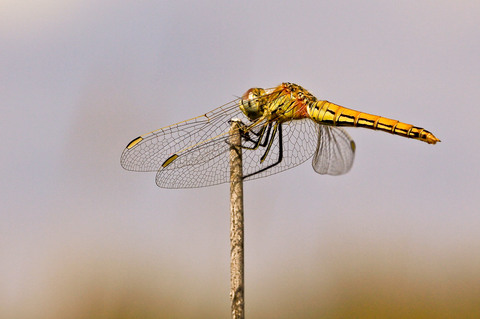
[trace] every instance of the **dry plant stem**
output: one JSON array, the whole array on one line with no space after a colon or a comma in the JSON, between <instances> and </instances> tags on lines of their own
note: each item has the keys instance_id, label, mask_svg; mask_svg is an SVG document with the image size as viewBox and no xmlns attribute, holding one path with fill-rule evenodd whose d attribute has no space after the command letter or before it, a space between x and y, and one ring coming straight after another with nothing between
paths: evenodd
<instances>
[{"instance_id":1,"label":"dry plant stem","mask_svg":"<svg viewBox=\"0 0 480 319\"><path fill-rule=\"evenodd\" d=\"M230 187L231 193L230 198L231 202L230 229L231 255L231 289L230 293L232 318L239 319L244 317L244 229L243 206L243 179L242 158L241 139L239 132L239 123L233 120L230 131Z\"/></svg>"}]
</instances>

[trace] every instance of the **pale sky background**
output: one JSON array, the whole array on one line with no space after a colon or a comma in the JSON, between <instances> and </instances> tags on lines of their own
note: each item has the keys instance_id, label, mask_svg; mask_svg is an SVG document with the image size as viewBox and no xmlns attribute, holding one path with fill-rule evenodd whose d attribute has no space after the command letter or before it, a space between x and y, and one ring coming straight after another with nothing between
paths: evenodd
<instances>
[{"instance_id":1,"label":"pale sky background","mask_svg":"<svg viewBox=\"0 0 480 319\"><path fill-rule=\"evenodd\" d=\"M245 183L246 253L246 311L253 318L291 318L297 311L306 310L315 317L333 304L349 306L341 287L369 287L372 280L402 285L407 309L410 298L433 295L439 300L464 292L480 291L480 152L479 133L480 106L480 2L476 1L251 1L137 1L133 2L54 0L25 1L1 0L0 5L0 129L2 141L0 161L0 317L5 318L80 318L85 307L98 318L108 318L108 309L139 309L174 317L229 317L229 184L190 190L162 190L155 185L155 173L126 172L118 162L125 145L137 135L205 113L244 93L249 87L271 87L286 81L300 84L319 98L359 110L404 121L430 130L443 141L435 146L379 132L357 129L347 129L357 144L356 160L350 174L338 177L316 175L309 162L287 172Z\"/></svg>"}]
</instances>

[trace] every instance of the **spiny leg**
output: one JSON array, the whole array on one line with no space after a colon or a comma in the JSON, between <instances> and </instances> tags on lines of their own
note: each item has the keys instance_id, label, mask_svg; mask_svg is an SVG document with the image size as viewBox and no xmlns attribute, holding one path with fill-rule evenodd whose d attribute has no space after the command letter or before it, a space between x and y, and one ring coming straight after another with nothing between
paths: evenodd
<instances>
[{"instance_id":1,"label":"spiny leg","mask_svg":"<svg viewBox=\"0 0 480 319\"><path fill-rule=\"evenodd\" d=\"M272 146L277 130L278 128L279 155L278 160L274 163L253 173L248 174L243 177L244 179L249 177L267 170L281 163L281 162L283 158L283 141L282 124L278 123L276 123L274 128L274 132L273 132L269 142L269 145L266 151L263 155L261 159L261 162L263 162L268 154L271 146Z\"/></svg>"},{"instance_id":2,"label":"spiny leg","mask_svg":"<svg viewBox=\"0 0 480 319\"><path fill-rule=\"evenodd\" d=\"M260 146L265 147L267 144L270 137L271 128L272 124L268 123L264 124L261 130L257 133L251 130L243 133L241 133L243 138L247 141L254 143L255 144L251 147L241 145L240 147L244 149L255 150ZM251 133L257 137L257 140L252 139L249 134ZM264 142L262 143L263 136L265 136Z\"/></svg>"},{"instance_id":3,"label":"spiny leg","mask_svg":"<svg viewBox=\"0 0 480 319\"><path fill-rule=\"evenodd\" d=\"M276 133L277 135L277 130L279 126L279 125L277 122L274 127L274 129L271 137L268 143L268 144L267 148L265 152L261 158L260 162L263 163L267 156L270 150L274 140ZM264 141L267 142L267 141L268 140Z\"/></svg>"},{"instance_id":4,"label":"spiny leg","mask_svg":"<svg viewBox=\"0 0 480 319\"><path fill-rule=\"evenodd\" d=\"M241 121L239 121L240 128L239 129L240 134L243 140L254 144L252 147L243 145L237 145L243 149L256 150L260 146L265 147L267 144L270 137L271 128L273 123L265 123L261 125L261 129L258 133L253 130L255 127L255 123L248 125L245 124ZM250 133L257 137L257 139L250 137ZM228 144L230 144L229 140L224 141ZM263 136L266 136L262 143ZM233 121L231 120L228 122L230 123Z\"/></svg>"}]
</instances>

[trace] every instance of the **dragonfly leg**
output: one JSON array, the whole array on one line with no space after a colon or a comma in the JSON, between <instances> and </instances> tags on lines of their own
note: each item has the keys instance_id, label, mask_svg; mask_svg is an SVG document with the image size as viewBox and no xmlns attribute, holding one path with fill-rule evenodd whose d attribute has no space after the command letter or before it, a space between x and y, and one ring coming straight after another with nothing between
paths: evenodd
<instances>
[{"instance_id":1,"label":"dragonfly leg","mask_svg":"<svg viewBox=\"0 0 480 319\"><path fill-rule=\"evenodd\" d=\"M264 123L260 131L256 132L251 129L252 126L248 126L241 122L240 121L241 125L239 129L241 136L245 141L253 143L253 146L238 145L243 149L256 150L260 146L264 147L267 145L270 135L272 123ZM254 135L257 139L250 137L250 133ZM262 143L262 140L265 135L265 139ZM225 142L229 143L228 141Z\"/></svg>"},{"instance_id":2,"label":"dragonfly leg","mask_svg":"<svg viewBox=\"0 0 480 319\"><path fill-rule=\"evenodd\" d=\"M267 148L265 152L261 158L261 161L259 162L263 163L267 156L270 150L274 140L277 133L277 128L278 130L279 125L277 122L274 127L274 129L271 137L269 140ZM267 141L268 140L264 141L267 142ZM280 134L279 137L280 139Z\"/></svg>"},{"instance_id":3,"label":"dragonfly leg","mask_svg":"<svg viewBox=\"0 0 480 319\"><path fill-rule=\"evenodd\" d=\"M248 141L254 143L254 147L242 146L244 145L240 146L245 149L255 150L260 146L265 147L267 144L270 137L270 134L272 125L273 124L269 123L263 126L260 132L257 133L252 131L246 132L242 134L242 138L243 137ZM257 141L250 137L250 132L251 133L257 137ZM265 138L263 142L261 142L263 138L264 135L266 137Z\"/></svg>"},{"instance_id":4,"label":"dragonfly leg","mask_svg":"<svg viewBox=\"0 0 480 319\"><path fill-rule=\"evenodd\" d=\"M262 163L265 159L273 143L273 139L274 139L278 128L279 149L279 153L278 160L274 163L253 173L248 174L243 177L244 179L252 176L267 170L281 163L281 162L283 158L283 139L282 128L282 124L278 123L276 123L274 129L274 131L271 138L270 137L269 145L266 151L263 155L261 159Z\"/></svg>"}]
</instances>

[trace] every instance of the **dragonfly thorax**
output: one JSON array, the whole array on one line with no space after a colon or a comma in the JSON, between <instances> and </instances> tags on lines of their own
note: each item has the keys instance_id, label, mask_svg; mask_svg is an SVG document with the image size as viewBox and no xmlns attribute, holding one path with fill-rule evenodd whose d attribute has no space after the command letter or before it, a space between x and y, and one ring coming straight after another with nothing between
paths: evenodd
<instances>
[{"instance_id":1,"label":"dragonfly thorax","mask_svg":"<svg viewBox=\"0 0 480 319\"><path fill-rule=\"evenodd\" d=\"M252 88L245 93L240 101L239 106L242 112L252 121L258 120L263 117L267 122L271 122L275 121L282 122L308 117L306 109L307 105L316 102L316 98L306 90L300 86L292 83L283 83L277 87L272 89Z\"/></svg>"}]
</instances>

